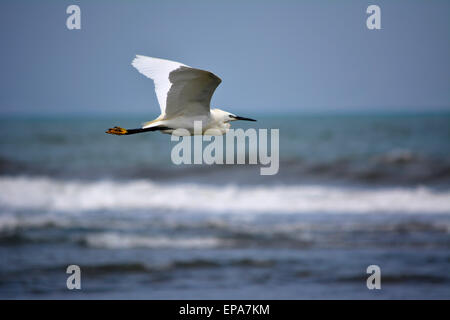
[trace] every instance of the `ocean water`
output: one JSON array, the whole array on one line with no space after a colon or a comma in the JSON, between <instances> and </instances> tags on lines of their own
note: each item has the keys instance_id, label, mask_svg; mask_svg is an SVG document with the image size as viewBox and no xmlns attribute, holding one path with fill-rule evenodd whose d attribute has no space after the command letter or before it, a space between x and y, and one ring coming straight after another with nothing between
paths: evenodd
<instances>
[{"instance_id":1,"label":"ocean water","mask_svg":"<svg viewBox=\"0 0 450 320\"><path fill-rule=\"evenodd\" d=\"M382 115L341 115L260 116L257 123L234 123L233 127L280 128L280 170L276 176L260 176L259 165L173 165L170 159L171 148L175 145L167 134L151 133L121 137L105 135L105 129L112 126L135 127L151 116L2 117L0 124L0 298L63 299L117 298L156 299L308 299L417 299L450 298L450 114ZM66 289L66 267L72 264L80 265L82 290ZM381 269L381 290L368 290L366 267L377 264Z\"/></svg>"}]
</instances>

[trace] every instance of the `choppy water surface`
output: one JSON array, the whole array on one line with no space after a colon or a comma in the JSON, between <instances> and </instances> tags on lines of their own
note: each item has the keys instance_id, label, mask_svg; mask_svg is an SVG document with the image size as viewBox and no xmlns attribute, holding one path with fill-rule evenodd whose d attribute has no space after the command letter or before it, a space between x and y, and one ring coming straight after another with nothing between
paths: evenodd
<instances>
[{"instance_id":1,"label":"choppy water surface","mask_svg":"<svg viewBox=\"0 0 450 320\"><path fill-rule=\"evenodd\" d=\"M170 163L170 135L147 134L125 137L107 136L103 130L113 125L135 127L146 118L109 119L93 118L3 118L0 125L0 298L312 298L450 298L450 119L449 115L302 116L272 118L260 117L257 128L280 128L280 172L274 176L259 176L259 166L176 166ZM70 264L80 265L82 272L82 290L78 292L67 291L65 269ZM366 287L366 267L372 264L380 265L382 272L382 291L369 291Z\"/></svg>"}]
</instances>

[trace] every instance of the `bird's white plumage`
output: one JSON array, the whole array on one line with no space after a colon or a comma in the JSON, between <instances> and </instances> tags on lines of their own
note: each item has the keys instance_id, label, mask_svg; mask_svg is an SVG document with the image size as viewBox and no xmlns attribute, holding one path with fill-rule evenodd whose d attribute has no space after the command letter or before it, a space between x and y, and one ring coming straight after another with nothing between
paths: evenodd
<instances>
[{"instance_id":1,"label":"bird's white plumage","mask_svg":"<svg viewBox=\"0 0 450 320\"><path fill-rule=\"evenodd\" d=\"M126 135L152 131L159 131L167 134L182 135L222 135L229 131L231 121L241 120L256 121L252 119L241 117L217 108L210 109L210 102L216 88L221 83L221 79L209 71L193 68L181 63L162 59L137 55L132 64L139 72L154 81L156 93L162 114L154 120L142 124L141 128L135 129L127 129L116 127L108 129L106 133L118 135Z\"/></svg>"},{"instance_id":2,"label":"bird's white plumage","mask_svg":"<svg viewBox=\"0 0 450 320\"><path fill-rule=\"evenodd\" d=\"M132 62L132 66L136 68L140 73L153 80L155 85L155 90L159 104L160 104L161 114L165 113L166 106L166 102L167 94L170 89L171 85L169 78L169 74L180 67L185 65L181 63L173 61L163 59L148 57L140 55L136 55L136 58Z\"/></svg>"},{"instance_id":3,"label":"bird's white plumage","mask_svg":"<svg viewBox=\"0 0 450 320\"><path fill-rule=\"evenodd\" d=\"M193 68L181 63L168 60L137 55L132 64L140 73L153 80L155 84L155 89L161 111L161 115L159 119L168 119L180 116L195 116L208 115L210 110L210 100L215 90L222 80L212 73L207 71Z\"/></svg>"}]
</instances>

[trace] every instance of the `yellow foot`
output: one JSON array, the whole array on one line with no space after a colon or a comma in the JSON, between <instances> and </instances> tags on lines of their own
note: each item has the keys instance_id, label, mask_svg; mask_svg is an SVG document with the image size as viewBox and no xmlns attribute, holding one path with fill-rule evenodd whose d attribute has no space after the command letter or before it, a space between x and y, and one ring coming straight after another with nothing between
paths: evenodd
<instances>
[{"instance_id":1,"label":"yellow foot","mask_svg":"<svg viewBox=\"0 0 450 320\"><path fill-rule=\"evenodd\" d=\"M126 129L119 127L116 126L116 127L108 129L108 130L105 132L109 134L120 135L124 135L128 133L128 131Z\"/></svg>"}]
</instances>

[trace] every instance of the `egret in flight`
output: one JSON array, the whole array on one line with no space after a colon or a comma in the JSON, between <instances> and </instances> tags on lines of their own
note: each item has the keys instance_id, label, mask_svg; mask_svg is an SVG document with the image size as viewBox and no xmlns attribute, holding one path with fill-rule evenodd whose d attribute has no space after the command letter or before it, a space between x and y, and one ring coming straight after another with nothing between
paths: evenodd
<instances>
[{"instance_id":1,"label":"egret in flight","mask_svg":"<svg viewBox=\"0 0 450 320\"><path fill-rule=\"evenodd\" d=\"M139 72L154 81L156 94L162 114L154 120L142 124L141 128L127 129L116 127L108 129L106 133L118 135L128 135L151 131L158 131L170 134L177 129L184 129L180 135L187 135L200 134L194 128L194 122L201 121L201 134L214 135L224 135L230 127L230 122L238 120L255 121L257 120L238 116L220 109L210 109L210 101L215 90L222 80L211 72L190 67L181 63L162 59L137 55L132 64Z\"/></svg>"}]
</instances>

